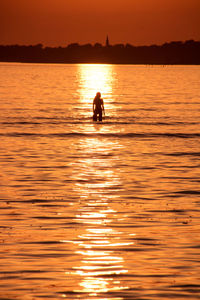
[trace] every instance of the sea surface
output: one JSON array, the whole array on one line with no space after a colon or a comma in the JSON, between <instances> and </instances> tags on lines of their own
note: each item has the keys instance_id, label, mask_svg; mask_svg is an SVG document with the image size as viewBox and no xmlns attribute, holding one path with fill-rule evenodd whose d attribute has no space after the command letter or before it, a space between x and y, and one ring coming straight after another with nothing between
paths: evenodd
<instances>
[{"instance_id":1,"label":"sea surface","mask_svg":"<svg viewBox=\"0 0 200 300\"><path fill-rule=\"evenodd\" d=\"M67 299L104 300L110 299L117 300L200 299L200 66L92 65L83 64L77 65L1 63L0 68L0 299L13 300ZM105 106L105 117L102 122L92 122L92 103L95 93L101 91Z\"/></svg>"}]
</instances>

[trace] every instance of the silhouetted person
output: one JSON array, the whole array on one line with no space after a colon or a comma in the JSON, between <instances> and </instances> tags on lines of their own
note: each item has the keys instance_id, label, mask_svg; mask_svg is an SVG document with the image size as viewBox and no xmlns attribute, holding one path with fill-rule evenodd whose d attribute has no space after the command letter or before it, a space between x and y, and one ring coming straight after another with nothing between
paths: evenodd
<instances>
[{"instance_id":1,"label":"silhouetted person","mask_svg":"<svg viewBox=\"0 0 200 300\"><path fill-rule=\"evenodd\" d=\"M100 122L101 120L102 122L102 113L103 111L105 116L104 103L102 97L101 99L101 94L102 93L98 92L95 97L93 101L93 120L96 121L97 121L98 118Z\"/></svg>"}]
</instances>

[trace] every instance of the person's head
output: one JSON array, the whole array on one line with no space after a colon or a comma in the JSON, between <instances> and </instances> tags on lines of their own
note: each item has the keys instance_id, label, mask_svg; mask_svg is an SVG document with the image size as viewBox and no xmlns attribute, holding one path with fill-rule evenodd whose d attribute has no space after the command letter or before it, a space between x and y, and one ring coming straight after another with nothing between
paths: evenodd
<instances>
[{"instance_id":1,"label":"person's head","mask_svg":"<svg viewBox=\"0 0 200 300\"><path fill-rule=\"evenodd\" d=\"M101 93L99 92L97 92L96 95L96 97L100 98L101 97Z\"/></svg>"}]
</instances>

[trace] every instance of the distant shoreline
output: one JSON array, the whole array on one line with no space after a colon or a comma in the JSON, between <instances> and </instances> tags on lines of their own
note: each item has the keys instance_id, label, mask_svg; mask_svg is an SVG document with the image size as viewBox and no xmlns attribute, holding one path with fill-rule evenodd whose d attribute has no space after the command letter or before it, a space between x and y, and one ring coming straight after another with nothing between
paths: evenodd
<instances>
[{"instance_id":1,"label":"distant shoreline","mask_svg":"<svg viewBox=\"0 0 200 300\"><path fill-rule=\"evenodd\" d=\"M64 63L71 64L84 63L89 64L93 63L112 64L127 64L160 65L200 65L200 41L189 40L184 42L178 41L162 44L164 45L139 46L135 46L128 44L122 44L102 46L103 45L97 43L93 45L89 44L84 45L80 45L76 43L63 47L45 47L41 44L27 46L21 45L0 45L0 62L38 63Z\"/></svg>"}]
</instances>

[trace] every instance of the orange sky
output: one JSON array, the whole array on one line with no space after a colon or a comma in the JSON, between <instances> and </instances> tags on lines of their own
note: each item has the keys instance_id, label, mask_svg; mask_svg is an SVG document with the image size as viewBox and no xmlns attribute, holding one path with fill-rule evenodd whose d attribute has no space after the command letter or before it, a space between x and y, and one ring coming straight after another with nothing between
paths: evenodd
<instances>
[{"instance_id":1,"label":"orange sky","mask_svg":"<svg viewBox=\"0 0 200 300\"><path fill-rule=\"evenodd\" d=\"M167 41L193 39L200 40L200 0L0 0L0 44L35 44L40 43L51 46L64 46L70 43L78 42L79 44L100 42L104 44L107 33L109 35L111 44L122 43L130 43L134 45L138 45L161 44Z\"/></svg>"}]
</instances>

